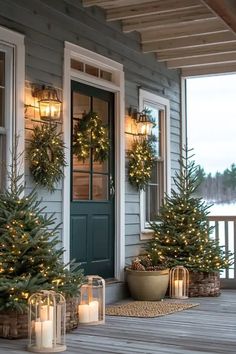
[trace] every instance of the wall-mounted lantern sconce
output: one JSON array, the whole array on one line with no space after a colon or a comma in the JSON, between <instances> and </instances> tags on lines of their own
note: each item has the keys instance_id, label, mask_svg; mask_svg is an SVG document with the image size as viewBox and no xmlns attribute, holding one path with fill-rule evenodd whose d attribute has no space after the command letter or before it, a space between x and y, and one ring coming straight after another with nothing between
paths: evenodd
<instances>
[{"instance_id":1,"label":"wall-mounted lantern sconce","mask_svg":"<svg viewBox=\"0 0 236 354\"><path fill-rule=\"evenodd\" d=\"M144 138L148 138L152 133L152 130L155 125L155 123L154 123L150 113L151 112L146 109L142 110L144 111L139 112L136 110L132 110L132 108L130 108L129 111L130 116L134 119L135 119L137 126L137 134L146 137Z\"/></svg>"},{"instance_id":2,"label":"wall-mounted lantern sconce","mask_svg":"<svg viewBox=\"0 0 236 354\"><path fill-rule=\"evenodd\" d=\"M53 120L57 121L60 120L61 108L61 102L58 97L57 92L53 87L48 87L44 86L40 89L35 91L35 95L38 99L39 105L39 111L40 117L42 120L46 120L48 121Z\"/></svg>"}]
</instances>

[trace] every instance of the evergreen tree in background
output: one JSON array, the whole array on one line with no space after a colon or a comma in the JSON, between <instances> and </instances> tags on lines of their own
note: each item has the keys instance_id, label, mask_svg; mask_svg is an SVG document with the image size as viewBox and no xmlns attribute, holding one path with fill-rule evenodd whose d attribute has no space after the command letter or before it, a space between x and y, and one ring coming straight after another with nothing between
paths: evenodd
<instances>
[{"instance_id":1,"label":"evergreen tree in background","mask_svg":"<svg viewBox=\"0 0 236 354\"><path fill-rule=\"evenodd\" d=\"M220 270L229 267L231 263L232 254L226 254L216 241L209 236L212 230L208 225L208 207L201 198L196 197L195 192L199 185L198 173L199 167L195 165L195 162L191 160L193 156L189 156L190 150L184 149L180 162L180 170L176 175L174 179L175 189L171 189L171 196L166 196L164 205L160 208L160 215L158 219L158 223L152 223L151 226L154 232L154 238L147 244L147 249L149 256L152 260L153 265L166 261L170 267L178 265L183 265L189 269L207 272Z\"/></svg>"},{"instance_id":2,"label":"evergreen tree in background","mask_svg":"<svg viewBox=\"0 0 236 354\"><path fill-rule=\"evenodd\" d=\"M55 220L53 216L49 216L41 214L46 211L40 205L36 192L34 191L27 195L24 195L24 187L22 181L22 176L17 175L19 157L13 152L13 163L11 167L11 172L9 176L10 182L10 188L0 194L0 310L12 310L23 311L26 307L28 298L33 292L45 289L52 289L62 292L66 296L72 296L77 294L82 281L82 272L79 268L73 272L66 268L61 259L64 249L58 248L60 242L58 238L58 226L55 226Z\"/></svg>"}]
</instances>

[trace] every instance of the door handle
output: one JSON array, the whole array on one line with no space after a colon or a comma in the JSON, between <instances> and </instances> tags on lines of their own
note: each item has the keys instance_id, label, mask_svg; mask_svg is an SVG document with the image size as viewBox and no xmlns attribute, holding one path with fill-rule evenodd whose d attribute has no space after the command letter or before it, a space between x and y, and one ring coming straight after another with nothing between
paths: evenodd
<instances>
[{"instance_id":1,"label":"door handle","mask_svg":"<svg viewBox=\"0 0 236 354\"><path fill-rule=\"evenodd\" d=\"M112 176L110 176L110 195L112 198L115 194L115 190L114 183Z\"/></svg>"}]
</instances>

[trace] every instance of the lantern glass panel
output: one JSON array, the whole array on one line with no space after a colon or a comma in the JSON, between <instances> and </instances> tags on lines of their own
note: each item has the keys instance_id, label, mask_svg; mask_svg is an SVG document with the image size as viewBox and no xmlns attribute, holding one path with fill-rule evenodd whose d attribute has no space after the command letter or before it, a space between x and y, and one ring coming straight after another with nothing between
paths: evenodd
<instances>
[{"instance_id":1,"label":"lantern glass panel","mask_svg":"<svg viewBox=\"0 0 236 354\"><path fill-rule=\"evenodd\" d=\"M180 299L187 299L188 297L189 283L189 273L187 269L185 267L181 266L177 266L171 270L170 279L170 297Z\"/></svg>"},{"instance_id":2,"label":"lantern glass panel","mask_svg":"<svg viewBox=\"0 0 236 354\"><path fill-rule=\"evenodd\" d=\"M79 316L79 323L84 324L100 324L105 322L105 280L98 276L87 276L84 284L82 285L80 295L80 302L78 310Z\"/></svg>"},{"instance_id":3,"label":"lantern glass panel","mask_svg":"<svg viewBox=\"0 0 236 354\"><path fill-rule=\"evenodd\" d=\"M29 339L28 350L32 352L61 352L66 350L65 339L65 330L66 308L65 298L60 294L53 291L42 291L42 292L34 294L29 298L29 318L28 322L29 332Z\"/></svg>"},{"instance_id":4,"label":"lantern glass panel","mask_svg":"<svg viewBox=\"0 0 236 354\"><path fill-rule=\"evenodd\" d=\"M40 101L39 103L39 107L40 115L41 119L46 120L59 120L60 118L61 103L57 101L47 100L49 101Z\"/></svg>"}]
</instances>

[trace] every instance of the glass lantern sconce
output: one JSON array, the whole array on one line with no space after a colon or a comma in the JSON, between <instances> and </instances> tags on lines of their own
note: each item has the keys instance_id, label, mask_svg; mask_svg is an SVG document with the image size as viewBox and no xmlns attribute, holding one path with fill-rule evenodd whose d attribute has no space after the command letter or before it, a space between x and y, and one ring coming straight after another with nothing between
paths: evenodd
<instances>
[{"instance_id":1,"label":"glass lantern sconce","mask_svg":"<svg viewBox=\"0 0 236 354\"><path fill-rule=\"evenodd\" d=\"M105 323L105 283L104 279L96 275L90 275L85 278L85 283L81 286L80 293L80 301L78 309L79 323L82 324L93 324L91 325L101 324Z\"/></svg>"},{"instance_id":2,"label":"glass lantern sconce","mask_svg":"<svg viewBox=\"0 0 236 354\"><path fill-rule=\"evenodd\" d=\"M32 352L41 353L61 352L66 350L65 340L66 322L65 324L66 316L66 305L65 298L59 293L52 291L43 291L31 295L28 301L28 326L29 336L28 351Z\"/></svg>"},{"instance_id":3,"label":"glass lantern sconce","mask_svg":"<svg viewBox=\"0 0 236 354\"><path fill-rule=\"evenodd\" d=\"M129 111L130 116L134 119L135 119L137 126L137 133L138 135L147 139L152 134L152 130L155 125L155 123L154 123L150 113L151 112L146 109L142 110L144 111L139 112L130 108Z\"/></svg>"},{"instance_id":4,"label":"glass lantern sconce","mask_svg":"<svg viewBox=\"0 0 236 354\"><path fill-rule=\"evenodd\" d=\"M186 299L188 298L189 284L189 273L187 269L185 267L181 266L177 266L172 269L171 268L170 277L170 296L171 298L180 299Z\"/></svg>"},{"instance_id":5,"label":"glass lantern sconce","mask_svg":"<svg viewBox=\"0 0 236 354\"><path fill-rule=\"evenodd\" d=\"M59 100L56 89L52 87L48 87L44 86L42 88L35 91L35 97L37 97L39 105L39 111L40 117L42 120L51 121L58 121L60 120L61 112L61 106L62 102Z\"/></svg>"}]
</instances>

